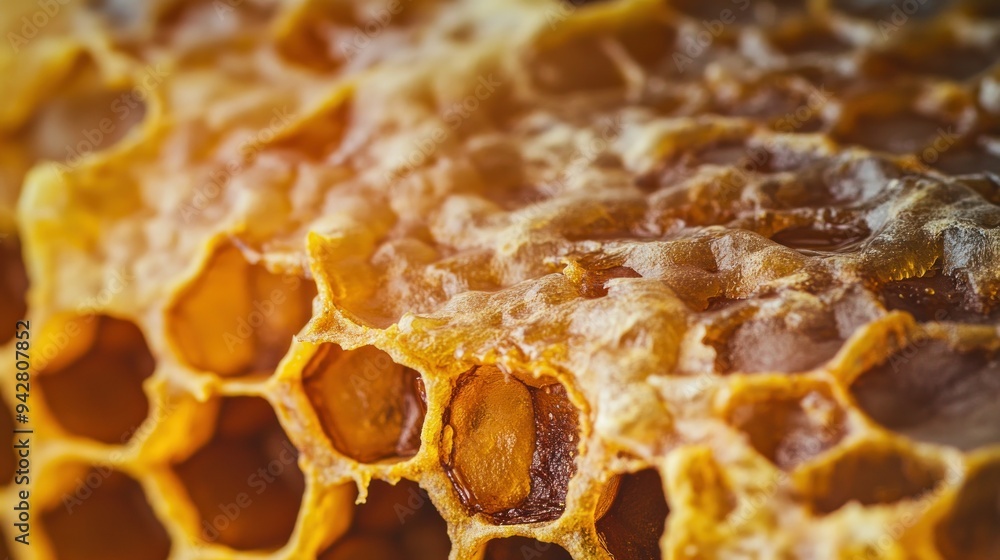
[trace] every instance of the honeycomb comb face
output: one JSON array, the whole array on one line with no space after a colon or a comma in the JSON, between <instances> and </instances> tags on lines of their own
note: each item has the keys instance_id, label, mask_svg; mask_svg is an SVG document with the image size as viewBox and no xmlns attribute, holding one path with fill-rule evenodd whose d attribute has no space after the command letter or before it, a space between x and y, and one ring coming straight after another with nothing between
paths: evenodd
<instances>
[{"instance_id":1,"label":"honeycomb comb face","mask_svg":"<svg viewBox=\"0 0 1000 560\"><path fill-rule=\"evenodd\" d=\"M13 357L19 319L31 324L32 546L15 543L17 511L4 507L0 555L31 559L610 560L781 558L976 560L1000 558L1000 336L1000 12L987 0L888 3L857 0L619 0L581 1L419 0L389 3L249 0L52 3L7 2L0 10L0 26L12 48L0 51L0 68L18 78L0 92L0 343ZM0 448L2 503L18 503L18 455ZM13 384L0 386L0 431L23 427Z\"/></svg>"}]
</instances>

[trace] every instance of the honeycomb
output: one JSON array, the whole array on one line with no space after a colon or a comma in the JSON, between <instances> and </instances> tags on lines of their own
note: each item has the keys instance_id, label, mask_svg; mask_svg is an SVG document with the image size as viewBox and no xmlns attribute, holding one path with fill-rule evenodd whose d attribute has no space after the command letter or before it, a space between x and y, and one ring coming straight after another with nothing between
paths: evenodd
<instances>
[{"instance_id":1,"label":"honeycomb","mask_svg":"<svg viewBox=\"0 0 1000 560\"><path fill-rule=\"evenodd\" d=\"M2 555L30 559L583 560L716 559L987 560L1000 558L1000 7L992 0L945 1L787 0L150 0L16 0L3 2L0 105L0 343L12 368L17 320L31 321L31 486L14 482L19 460L11 444L0 448ZM14 379L0 383L0 429L21 428ZM30 545L16 543L19 492L30 488Z\"/></svg>"}]
</instances>

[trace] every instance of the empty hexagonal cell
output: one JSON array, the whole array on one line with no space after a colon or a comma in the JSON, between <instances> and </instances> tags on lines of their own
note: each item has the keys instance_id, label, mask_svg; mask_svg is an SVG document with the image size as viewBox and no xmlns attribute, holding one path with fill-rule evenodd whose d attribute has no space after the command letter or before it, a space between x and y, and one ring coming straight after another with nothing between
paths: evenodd
<instances>
[{"instance_id":1,"label":"empty hexagonal cell","mask_svg":"<svg viewBox=\"0 0 1000 560\"><path fill-rule=\"evenodd\" d=\"M862 373L851 385L850 390L862 410L879 424L917 440L953 446L966 450L1000 442L1000 407L995 406L1000 394L1000 363L995 352L983 350L957 350L940 340L923 338L892 354L883 362Z\"/></svg>"},{"instance_id":2,"label":"empty hexagonal cell","mask_svg":"<svg viewBox=\"0 0 1000 560\"><path fill-rule=\"evenodd\" d=\"M507 538L493 540L489 542L482 560L523 560L527 559L538 560L572 560L572 556L564 549L556 544L536 540L531 538L515 536Z\"/></svg>"},{"instance_id":3,"label":"empty hexagonal cell","mask_svg":"<svg viewBox=\"0 0 1000 560\"><path fill-rule=\"evenodd\" d=\"M899 48L880 54L880 65L887 73L908 75L921 74L960 81L971 78L993 66L996 62L997 50L973 45L963 45L954 39L945 37L934 37L923 41L907 42L905 48Z\"/></svg>"},{"instance_id":4,"label":"empty hexagonal cell","mask_svg":"<svg viewBox=\"0 0 1000 560\"><path fill-rule=\"evenodd\" d=\"M149 410L148 400L142 388L143 381L154 372L155 362L138 327L129 321L106 316L86 316L72 319L65 323L54 341L67 340L67 345L61 350L57 360L50 361L34 378L42 398L61 427L71 433L111 444L123 444L129 441L136 430L145 419Z\"/></svg>"},{"instance_id":5,"label":"empty hexagonal cell","mask_svg":"<svg viewBox=\"0 0 1000 560\"><path fill-rule=\"evenodd\" d=\"M0 238L0 344L4 344L15 336L16 321L24 318L27 312L26 295L28 287L28 281L19 243L15 237L11 236L4 238Z\"/></svg>"},{"instance_id":6,"label":"empty hexagonal cell","mask_svg":"<svg viewBox=\"0 0 1000 560\"><path fill-rule=\"evenodd\" d=\"M360 462L374 462L384 460L397 460L411 457L419 451L421 433L426 408L421 377L415 370L395 363L388 354L370 345L346 352L334 344L326 343L321 346L304 371L304 387L326 434L339 452Z\"/></svg>"},{"instance_id":7,"label":"empty hexagonal cell","mask_svg":"<svg viewBox=\"0 0 1000 560\"><path fill-rule=\"evenodd\" d=\"M148 503L140 484L121 472L90 468L79 480L81 485L62 502L41 514L41 523L57 557L61 560L127 559L144 560L158 560L168 558L171 546L169 537Z\"/></svg>"},{"instance_id":8,"label":"empty hexagonal cell","mask_svg":"<svg viewBox=\"0 0 1000 560\"><path fill-rule=\"evenodd\" d=\"M817 384L793 386L783 384L774 386L747 387L735 393L726 404L725 415L729 423L746 434L751 445L760 453L780 468L789 469L809 460L837 444L844 436L846 431L844 411L831 395L827 385Z\"/></svg>"},{"instance_id":9,"label":"empty hexagonal cell","mask_svg":"<svg viewBox=\"0 0 1000 560\"><path fill-rule=\"evenodd\" d=\"M838 124L834 132L834 138L846 144L854 144L876 151L892 154L913 154L923 158L925 150L929 150L926 160L934 159L949 146L955 143L958 137L953 126L932 116L923 114L907 107L901 98L894 98L888 95L883 98L875 98L858 102L860 106L854 111L849 113L848 122Z\"/></svg>"},{"instance_id":10,"label":"empty hexagonal cell","mask_svg":"<svg viewBox=\"0 0 1000 560\"><path fill-rule=\"evenodd\" d=\"M647 469L637 473L617 476L611 480L601 495L596 514L596 526L601 543L613 558L623 560L657 560L661 557L659 541L664 531L666 519L670 511L663 492L662 480L655 469Z\"/></svg>"},{"instance_id":11,"label":"empty hexagonal cell","mask_svg":"<svg viewBox=\"0 0 1000 560\"><path fill-rule=\"evenodd\" d=\"M257 397L227 397L221 401L213 438L192 455L173 467L200 517L198 536L205 542L215 542L240 550L270 550L283 546L293 532L304 489L304 478L297 464L298 452L283 431L269 402Z\"/></svg>"},{"instance_id":12,"label":"empty hexagonal cell","mask_svg":"<svg viewBox=\"0 0 1000 560\"><path fill-rule=\"evenodd\" d=\"M168 311L167 330L185 361L195 368L225 376L272 372L287 351L294 336L311 317L311 303L316 294L315 284L295 275L270 272L263 264L250 262L235 245L225 244L216 251L195 280L183 289Z\"/></svg>"},{"instance_id":13,"label":"empty hexagonal cell","mask_svg":"<svg viewBox=\"0 0 1000 560\"><path fill-rule=\"evenodd\" d=\"M919 322L943 321L982 322L990 319L991 312L979 308L977 299L971 290L965 289L962 282L941 272L939 264L935 265L920 276L885 283L879 290L880 299L888 309L908 312Z\"/></svg>"},{"instance_id":14,"label":"empty hexagonal cell","mask_svg":"<svg viewBox=\"0 0 1000 560\"><path fill-rule=\"evenodd\" d=\"M877 313L876 304L859 289L816 299L804 298L788 302L779 309L771 307L748 317L737 313L710 328L704 340L717 350L716 366L719 372L726 373L780 372L789 373L809 371L821 365L833 357L856 328L875 317Z\"/></svg>"},{"instance_id":15,"label":"empty hexagonal cell","mask_svg":"<svg viewBox=\"0 0 1000 560\"><path fill-rule=\"evenodd\" d=\"M471 511L486 514L494 523L505 524L534 522L556 519L562 514L569 480L574 473L578 442L578 410L570 403L564 386L552 379L522 380L493 366L480 366L462 376L457 383L444 419L445 427L442 443L442 462L461 500Z\"/></svg>"},{"instance_id":16,"label":"empty hexagonal cell","mask_svg":"<svg viewBox=\"0 0 1000 560\"><path fill-rule=\"evenodd\" d=\"M780 230L771 236L772 240L782 245L801 251L825 253L845 253L860 249L864 241L870 236L870 232L864 222L850 223L837 223L821 221L817 221L806 225L788 227Z\"/></svg>"},{"instance_id":17,"label":"empty hexagonal cell","mask_svg":"<svg viewBox=\"0 0 1000 560\"><path fill-rule=\"evenodd\" d=\"M1000 463L994 462L975 468L963 485L951 509L935 530L935 539L938 549L945 560L993 560L1000 557L1000 494Z\"/></svg>"},{"instance_id":18,"label":"empty hexagonal cell","mask_svg":"<svg viewBox=\"0 0 1000 560\"><path fill-rule=\"evenodd\" d=\"M451 546L447 531L447 525L435 508L426 492L415 483L407 480L402 480L394 486L382 481L374 481L370 486L366 503L356 506L352 523L347 533L319 556L319 560L447 560Z\"/></svg>"},{"instance_id":19,"label":"empty hexagonal cell","mask_svg":"<svg viewBox=\"0 0 1000 560\"><path fill-rule=\"evenodd\" d=\"M807 465L793 474L797 490L816 513L829 514L852 502L866 506L918 499L936 488L946 474L942 464L916 455L909 450L884 441L863 441L835 458L812 465Z\"/></svg>"},{"instance_id":20,"label":"empty hexagonal cell","mask_svg":"<svg viewBox=\"0 0 1000 560\"><path fill-rule=\"evenodd\" d=\"M933 162L928 162L938 169L946 173L955 175L974 174L990 172L996 174L1000 174L1000 138L984 136L973 141L955 146L939 154L939 158Z\"/></svg>"},{"instance_id":21,"label":"empty hexagonal cell","mask_svg":"<svg viewBox=\"0 0 1000 560\"><path fill-rule=\"evenodd\" d=\"M559 27L560 33L541 34L535 44L526 54L526 62L533 84L542 91L555 94L564 94L570 92L606 90L626 86L626 77L622 67L623 58L646 69L674 69L674 62L668 57L676 35L676 30L651 13L651 17L635 18L617 23L613 28L585 25Z\"/></svg>"}]
</instances>

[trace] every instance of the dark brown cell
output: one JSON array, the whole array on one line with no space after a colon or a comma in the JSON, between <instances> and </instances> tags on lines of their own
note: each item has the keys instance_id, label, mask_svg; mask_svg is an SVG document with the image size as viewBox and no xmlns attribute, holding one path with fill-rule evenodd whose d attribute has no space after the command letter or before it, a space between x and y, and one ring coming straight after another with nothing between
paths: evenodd
<instances>
[{"instance_id":1,"label":"dark brown cell","mask_svg":"<svg viewBox=\"0 0 1000 560\"><path fill-rule=\"evenodd\" d=\"M970 322L975 323L987 321L996 315L995 310L985 310L977 301L973 293L958 280L941 272L939 267L933 267L920 277L888 282L879 289L879 297L887 309L905 311L921 322Z\"/></svg>"},{"instance_id":2,"label":"dark brown cell","mask_svg":"<svg viewBox=\"0 0 1000 560\"><path fill-rule=\"evenodd\" d=\"M780 468L789 470L817 456L838 443L846 433L844 412L831 397L828 390L818 388L802 395L789 394L785 395L764 391L736 395L727 408L727 421L745 434L756 450Z\"/></svg>"},{"instance_id":3,"label":"dark brown cell","mask_svg":"<svg viewBox=\"0 0 1000 560\"><path fill-rule=\"evenodd\" d=\"M675 29L651 18L629 21L612 30L606 29L580 28L560 34L546 34L528 54L526 62L533 84L544 93L561 94L614 89L623 87L626 82L619 66L607 47L609 39L613 39L634 62L647 69L652 69L665 61L673 68L673 63L669 58L676 33ZM557 31L569 30L571 26L559 27L557 19Z\"/></svg>"},{"instance_id":4,"label":"dark brown cell","mask_svg":"<svg viewBox=\"0 0 1000 560\"><path fill-rule=\"evenodd\" d=\"M794 249L819 252L842 253L858 250L871 233L862 225L819 223L815 223L807 226L794 226L779 231L770 237L775 242Z\"/></svg>"},{"instance_id":5,"label":"dark brown cell","mask_svg":"<svg viewBox=\"0 0 1000 560\"><path fill-rule=\"evenodd\" d=\"M970 475L961 488L951 510L935 530L935 539L938 549L945 560L993 560L1000 557L1000 494L1000 463L992 463L976 469Z\"/></svg>"},{"instance_id":6,"label":"dark brown cell","mask_svg":"<svg viewBox=\"0 0 1000 560\"><path fill-rule=\"evenodd\" d=\"M92 469L80 481L81 485L55 508L41 513L41 523L53 546L56 559L65 560L127 559L132 560L160 560L168 557L171 546L168 534L155 516L139 483L121 472Z\"/></svg>"},{"instance_id":7,"label":"dark brown cell","mask_svg":"<svg viewBox=\"0 0 1000 560\"><path fill-rule=\"evenodd\" d=\"M148 400L142 388L143 382L155 370L155 361L148 348L143 334L135 324L125 320L104 316L90 316L77 318L65 323L63 333L75 349L75 355L67 361L53 362L34 377L40 395L61 427L71 433L111 444L123 444L128 442L148 415L149 407ZM79 348L81 341L85 347ZM68 351L62 350L64 357Z\"/></svg>"},{"instance_id":8,"label":"dark brown cell","mask_svg":"<svg viewBox=\"0 0 1000 560\"><path fill-rule=\"evenodd\" d=\"M794 475L799 492L816 513L829 514L852 502L857 502L863 505L890 504L905 500L917 499L936 488L946 474L942 465L922 459L903 449L896 449L882 442L866 442L835 460L798 472Z\"/></svg>"},{"instance_id":9,"label":"dark brown cell","mask_svg":"<svg viewBox=\"0 0 1000 560\"><path fill-rule=\"evenodd\" d=\"M925 161L923 162L945 173L953 175L960 175L990 173L1000 174L1000 148L994 145L996 141L989 143L984 142L967 145L956 145L949 149L938 154L936 161Z\"/></svg>"},{"instance_id":10,"label":"dark brown cell","mask_svg":"<svg viewBox=\"0 0 1000 560\"><path fill-rule=\"evenodd\" d=\"M320 560L447 560L451 546L446 524L437 511L426 492L410 480L402 480L394 486L381 481L374 481L370 486L366 503L356 506L352 523L346 535L319 556Z\"/></svg>"},{"instance_id":11,"label":"dark brown cell","mask_svg":"<svg viewBox=\"0 0 1000 560\"><path fill-rule=\"evenodd\" d=\"M388 354L370 345L346 352L334 344L325 343L304 370L304 387L325 431L337 451L360 462L370 463L385 460L398 460L411 457L419 451L421 433L426 409L420 375L414 370L395 363Z\"/></svg>"},{"instance_id":12,"label":"dark brown cell","mask_svg":"<svg viewBox=\"0 0 1000 560\"><path fill-rule=\"evenodd\" d=\"M995 406L1000 394L1000 365L995 354L984 351L957 351L942 341L931 339L920 339L890 356L885 361L860 375L849 388L861 409L877 422L888 428L920 441L949 445L965 450L1000 442L1000 407Z\"/></svg>"},{"instance_id":13,"label":"dark brown cell","mask_svg":"<svg viewBox=\"0 0 1000 560\"><path fill-rule=\"evenodd\" d=\"M664 496L661 478L653 468L633 474L622 475L611 482L601 498L601 502L610 504L595 524L602 544L615 560L657 560L661 557L659 541L664 531L669 508ZM599 507L598 515L605 507Z\"/></svg>"},{"instance_id":14,"label":"dark brown cell","mask_svg":"<svg viewBox=\"0 0 1000 560\"><path fill-rule=\"evenodd\" d=\"M272 550L285 545L294 528L304 490L304 478L298 466L298 452L286 436L268 402L258 397L229 397L222 400L212 439L192 455L173 467L200 516L197 537L206 542L215 542L240 550Z\"/></svg>"},{"instance_id":15,"label":"dark brown cell","mask_svg":"<svg viewBox=\"0 0 1000 560\"><path fill-rule=\"evenodd\" d=\"M935 141L944 142L952 140L953 127L934 118L907 109L888 113L870 112L858 115L848 130L841 129L835 132L836 139L847 144L854 144L876 151L899 155L910 154L921 156L925 148L933 146Z\"/></svg>"},{"instance_id":16,"label":"dark brown cell","mask_svg":"<svg viewBox=\"0 0 1000 560\"><path fill-rule=\"evenodd\" d=\"M558 545L529 538L516 536L507 538L490 541L487 546L483 560L572 560L572 556L564 549Z\"/></svg>"},{"instance_id":17,"label":"dark brown cell","mask_svg":"<svg viewBox=\"0 0 1000 560\"><path fill-rule=\"evenodd\" d=\"M227 244L218 249L195 280L182 290L168 311L167 329L186 362L194 368L224 376L233 376L259 373L270 374L288 350L294 336L311 317L311 303L316 294L315 284L298 276L271 272L261 263L251 263L235 245Z\"/></svg>"},{"instance_id":18,"label":"dark brown cell","mask_svg":"<svg viewBox=\"0 0 1000 560\"><path fill-rule=\"evenodd\" d=\"M28 288L28 280L21 252L20 243L15 236L0 237L0 344L6 343L15 336L17 322L25 317L27 313L26 295Z\"/></svg>"},{"instance_id":19,"label":"dark brown cell","mask_svg":"<svg viewBox=\"0 0 1000 560\"><path fill-rule=\"evenodd\" d=\"M578 411L569 401L565 388L553 380L524 382L490 365L476 368L459 379L444 419L446 426L442 443L442 459L445 468L462 502L470 511L484 514L497 524L526 523L556 519L562 514L569 480L575 472L575 458L578 451Z\"/></svg>"}]
</instances>

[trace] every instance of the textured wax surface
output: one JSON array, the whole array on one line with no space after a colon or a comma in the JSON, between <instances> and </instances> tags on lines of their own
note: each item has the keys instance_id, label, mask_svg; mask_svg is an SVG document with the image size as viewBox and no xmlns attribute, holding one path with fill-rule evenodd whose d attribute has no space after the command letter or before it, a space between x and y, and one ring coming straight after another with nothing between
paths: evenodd
<instances>
[{"instance_id":1,"label":"textured wax surface","mask_svg":"<svg viewBox=\"0 0 1000 560\"><path fill-rule=\"evenodd\" d=\"M261 558L348 560L692 559L985 560L1000 558L1000 14L992 1L734 0L399 0L172 0L51 3L17 0L0 7L0 70L6 78L0 92L0 342L13 356L13 322L27 316L32 328L32 546L12 545L14 510L0 509L4 546L18 558L127 560ZM16 504L15 456L0 448L1 503ZM0 430L11 427L17 402L12 381L1 386Z\"/></svg>"}]
</instances>

